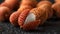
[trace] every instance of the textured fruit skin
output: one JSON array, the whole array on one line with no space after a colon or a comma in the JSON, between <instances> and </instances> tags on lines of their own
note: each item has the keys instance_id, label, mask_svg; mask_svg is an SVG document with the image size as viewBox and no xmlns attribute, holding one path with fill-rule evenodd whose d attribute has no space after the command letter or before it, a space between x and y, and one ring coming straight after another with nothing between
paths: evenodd
<instances>
[{"instance_id":1,"label":"textured fruit skin","mask_svg":"<svg viewBox=\"0 0 60 34\"><path fill-rule=\"evenodd\" d=\"M52 3L48 1L41 1L37 4L37 8L38 7L44 4L49 4L51 7Z\"/></svg>"},{"instance_id":2,"label":"textured fruit skin","mask_svg":"<svg viewBox=\"0 0 60 34\"><path fill-rule=\"evenodd\" d=\"M10 12L10 9L6 7L0 7L0 21L4 21L9 19L9 17L12 12Z\"/></svg>"},{"instance_id":3,"label":"textured fruit skin","mask_svg":"<svg viewBox=\"0 0 60 34\"><path fill-rule=\"evenodd\" d=\"M19 8L16 12L11 14L11 15L13 15L13 16L10 16L10 21L11 23L18 23L18 17L22 11L23 12L24 10L29 9L31 10L32 8L36 6L37 2L36 0L23 0L21 1ZM17 14L17 12L19 12L19 15ZM16 24L12 24L14 25L17 26ZM13 20L11 20L11 18L13 18ZM18 15L16 16L16 15ZM33 5L34 4L34 5ZM15 13L16 13L16 14ZM15 16L15 17L14 17ZM13 17L14 17L14 18Z\"/></svg>"},{"instance_id":4,"label":"textured fruit skin","mask_svg":"<svg viewBox=\"0 0 60 34\"><path fill-rule=\"evenodd\" d=\"M40 1L37 5L38 9L39 7L40 6L44 4L49 4L47 5L51 7L47 7L48 8L51 10L46 9L48 12L49 10L49 18L51 18L53 14L53 12L52 8L51 8L52 3L48 1Z\"/></svg>"},{"instance_id":5,"label":"textured fruit skin","mask_svg":"<svg viewBox=\"0 0 60 34\"><path fill-rule=\"evenodd\" d=\"M10 16L9 20L11 24L15 25L13 26L18 26L18 22L17 24L18 21L17 21L20 14L20 12L13 12Z\"/></svg>"},{"instance_id":6,"label":"textured fruit skin","mask_svg":"<svg viewBox=\"0 0 60 34\"><path fill-rule=\"evenodd\" d=\"M43 4L38 3L38 5L41 5L36 7L37 7L32 9L32 10L30 10L30 12L28 12L32 14L33 13L36 16L36 20L35 21L29 22L25 24L23 20L25 20L25 19L22 19L22 17L20 17L21 20L20 20L20 25L21 25L20 28L24 29L24 30L33 30L38 27L39 25L42 25L48 18L51 18L53 14L53 12L51 6L52 6L51 2L48 1L45 1L45 3L43 3L44 1L42 2L41 3L43 3ZM52 13L52 14L51 13ZM21 24L22 24L22 25Z\"/></svg>"},{"instance_id":7,"label":"textured fruit skin","mask_svg":"<svg viewBox=\"0 0 60 34\"><path fill-rule=\"evenodd\" d=\"M24 25L21 27L19 28L22 28L24 30L33 30L39 26L40 22L40 20L35 20L37 21L30 22L26 24L22 24Z\"/></svg>"},{"instance_id":8,"label":"textured fruit skin","mask_svg":"<svg viewBox=\"0 0 60 34\"><path fill-rule=\"evenodd\" d=\"M51 7L52 6L51 2L47 1L41 1L43 2L38 2L40 3L36 4L41 6L38 6L30 11L30 13L32 13L36 15L36 19L38 19L42 17L44 15L45 15L44 18L47 16L49 16L46 18L51 18L53 14L53 11ZM46 3L43 3L44 2ZM42 3L44 4L41 4Z\"/></svg>"},{"instance_id":9,"label":"textured fruit skin","mask_svg":"<svg viewBox=\"0 0 60 34\"><path fill-rule=\"evenodd\" d=\"M9 20L10 14L11 16L12 11L16 6L18 2L18 0L5 0L2 4L1 2L0 9L0 21L2 21Z\"/></svg>"},{"instance_id":10,"label":"textured fruit skin","mask_svg":"<svg viewBox=\"0 0 60 34\"><path fill-rule=\"evenodd\" d=\"M25 21L26 17L23 17L26 16L27 13L25 15L24 12L23 13L22 12L20 18L19 18L20 20L18 20L18 22L20 26L20 28L24 29L24 30L33 30L36 28L40 25L43 24L48 18L52 17L53 13L51 12L52 10L51 6L53 5L50 2L47 2L45 1L46 3L44 3L41 6L40 3L37 4L40 5L40 6L37 7L36 8L34 8L32 10L31 9L29 13L33 13L36 16L36 20L35 21L29 22L25 24L24 21ZM50 13L52 13L52 15ZM44 2L44 1L43 1ZM23 15L23 16L22 16ZM20 22L19 22L20 21Z\"/></svg>"},{"instance_id":11,"label":"textured fruit skin","mask_svg":"<svg viewBox=\"0 0 60 34\"><path fill-rule=\"evenodd\" d=\"M60 3L54 3L52 6L53 10L55 11L55 15L59 18L60 18Z\"/></svg>"},{"instance_id":12,"label":"textured fruit skin","mask_svg":"<svg viewBox=\"0 0 60 34\"><path fill-rule=\"evenodd\" d=\"M30 10L31 9L27 9L25 10L20 14L18 18L18 22L19 26L23 26L25 20Z\"/></svg>"},{"instance_id":13,"label":"textured fruit skin","mask_svg":"<svg viewBox=\"0 0 60 34\"><path fill-rule=\"evenodd\" d=\"M60 19L60 0L55 0L55 2L52 6L53 11L54 9L54 13L58 19L59 17Z\"/></svg>"},{"instance_id":14,"label":"textured fruit skin","mask_svg":"<svg viewBox=\"0 0 60 34\"><path fill-rule=\"evenodd\" d=\"M55 0L55 3L60 3L60 0Z\"/></svg>"},{"instance_id":15,"label":"textured fruit skin","mask_svg":"<svg viewBox=\"0 0 60 34\"><path fill-rule=\"evenodd\" d=\"M4 6L10 8L11 9L15 9L15 6L16 8L18 4L19 6L19 1L17 0L5 0L3 3L2 2L0 6Z\"/></svg>"}]
</instances>

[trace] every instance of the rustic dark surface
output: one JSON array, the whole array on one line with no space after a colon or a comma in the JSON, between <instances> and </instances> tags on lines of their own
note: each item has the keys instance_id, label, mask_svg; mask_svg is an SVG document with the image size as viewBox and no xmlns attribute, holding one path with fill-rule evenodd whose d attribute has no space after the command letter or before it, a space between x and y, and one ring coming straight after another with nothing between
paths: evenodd
<instances>
[{"instance_id":1,"label":"rustic dark surface","mask_svg":"<svg viewBox=\"0 0 60 34\"><path fill-rule=\"evenodd\" d=\"M9 23L11 22L0 22L0 34L56 34L60 33L60 20L58 19L54 19L56 18L52 19L54 18L51 19L47 21L41 26L40 26L35 30L29 31L25 31L21 29L18 27L14 27L14 26Z\"/></svg>"},{"instance_id":2,"label":"rustic dark surface","mask_svg":"<svg viewBox=\"0 0 60 34\"><path fill-rule=\"evenodd\" d=\"M10 22L0 22L0 34L59 34L60 32L60 20L54 17L46 21L43 25L39 26L36 30L30 31L25 31L21 29L18 27L16 27L10 24ZM52 0L51 2L53 2ZM0 0L0 2L1 2L1 1Z\"/></svg>"}]
</instances>

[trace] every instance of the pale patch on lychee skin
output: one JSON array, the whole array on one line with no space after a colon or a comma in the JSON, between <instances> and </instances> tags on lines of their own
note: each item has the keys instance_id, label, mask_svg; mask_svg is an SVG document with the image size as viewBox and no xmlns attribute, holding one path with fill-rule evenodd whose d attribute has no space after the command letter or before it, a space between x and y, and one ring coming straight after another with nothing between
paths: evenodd
<instances>
[{"instance_id":1,"label":"pale patch on lychee skin","mask_svg":"<svg viewBox=\"0 0 60 34\"><path fill-rule=\"evenodd\" d=\"M39 25L40 24L40 20L38 20L40 19L36 20L36 16L32 13L29 13L26 18L25 21L22 26L19 27L22 28L24 30L32 30L36 29Z\"/></svg>"},{"instance_id":2,"label":"pale patch on lychee skin","mask_svg":"<svg viewBox=\"0 0 60 34\"><path fill-rule=\"evenodd\" d=\"M34 14L33 13L29 13L25 20L24 24L31 22L36 20L36 18Z\"/></svg>"}]
</instances>

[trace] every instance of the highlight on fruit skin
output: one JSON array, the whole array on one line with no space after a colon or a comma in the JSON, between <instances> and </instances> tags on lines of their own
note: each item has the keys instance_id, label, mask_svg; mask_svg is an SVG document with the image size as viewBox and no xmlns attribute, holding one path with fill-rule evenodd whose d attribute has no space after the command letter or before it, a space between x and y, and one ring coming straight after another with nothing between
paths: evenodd
<instances>
[{"instance_id":1,"label":"highlight on fruit skin","mask_svg":"<svg viewBox=\"0 0 60 34\"><path fill-rule=\"evenodd\" d=\"M9 19L10 15L12 12L13 8L17 5L18 1L19 0L5 0L2 4L1 2L0 9L0 21L10 20Z\"/></svg>"},{"instance_id":2,"label":"highlight on fruit skin","mask_svg":"<svg viewBox=\"0 0 60 34\"><path fill-rule=\"evenodd\" d=\"M37 2L36 0L22 0L18 10L10 15L13 15L9 17L11 18L9 18L11 23L13 23L13 25L17 26L16 23L18 23L18 18L20 14L22 12L27 9L31 9L30 10L36 6ZM19 14L17 14L18 12ZM12 19L13 17L13 21ZM33 4L34 4L34 5L33 6ZM16 15L17 15L17 16L16 17ZM14 18L14 16L15 16L15 17ZM15 24L14 25L14 23L15 23Z\"/></svg>"},{"instance_id":3,"label":"highlight on fruit skin","mask_svg":"<svg viewBox=\"0 0 60 34\"><path fill-rule=\"evenodd\" d=\"M55 11L55 15L59 18L60 18L60 3L54 3L52 6L53 10Z\"/></svg>"},{"instance_id":4,"label":"highlight on fruit skin","mask_svg":"<svg viewBox=\"0 0 60 34\"><path fill-rule=\"evenodd\" d=\"M31 10L27 9L25 10L20 14L18 19L18 23L21 29L22 28L24 30L34 30L36 28L38 28L36 27L40 24L40 20L36 20L31 22L27 22L27 23L24 22L29 13L29 11Z\"/></svg>"}]
</instances>

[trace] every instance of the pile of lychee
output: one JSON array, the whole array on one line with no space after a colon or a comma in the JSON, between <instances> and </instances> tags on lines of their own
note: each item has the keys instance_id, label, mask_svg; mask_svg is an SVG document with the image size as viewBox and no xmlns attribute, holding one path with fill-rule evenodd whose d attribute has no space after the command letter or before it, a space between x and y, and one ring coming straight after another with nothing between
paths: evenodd
<instances>
[{"instance_id":1,"label":"pile of lychee","mask_svg":"<svg viewBox=\"0 0 60 34\"><path fill-rule=\"evenodd\" d=\"M48 19L53 18L51 17L55 14L57 18L60 18L60 0L55 0L54 4L48 0L42 0L39 2L36 1L38 0L19 0L21 1L17 0L4 0L0 5L0 21L2 22L8 20L6 21L10 21L10 23L14 26L20 26L20 28L22 28L24 30L32 30L36 29L39 25L43 25L44 22Z\"/></svg>"}]
</instances>

